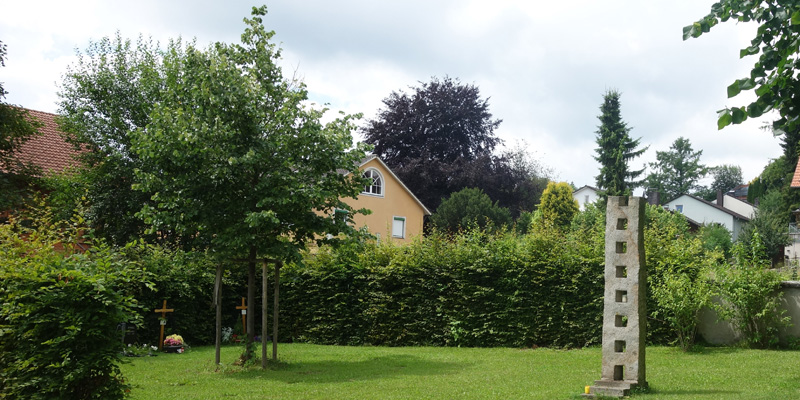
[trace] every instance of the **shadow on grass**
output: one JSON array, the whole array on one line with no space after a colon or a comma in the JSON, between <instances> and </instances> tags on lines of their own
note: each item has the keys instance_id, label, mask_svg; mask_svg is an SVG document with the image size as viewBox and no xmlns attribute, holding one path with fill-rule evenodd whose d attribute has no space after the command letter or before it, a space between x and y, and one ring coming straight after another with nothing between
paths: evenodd
<instances>
[{"instance_id":1,"label":"shadow on grass","mask_svg":"<svg viewBox=\"0 0 800 400\"><path fill-rule=\"evenodd\" d=\"M270 366L266 371L258 368L226 374L226 378L233 379L262 379L278 381L291 384L296 383L327 383L365 381L395 376L425 376L450 374L468 367L468 363L432 361L409 355L392 355L376 357L361 361L347 361L327 360L312 362L294 362L287 364L282 363Z\"/></svg>"},{"instance_id":2,"label":"shadow on grass","mask_svg":"<svg viewBox=\"0 0 800 400\"><path fill-rule=\"evenodd\" d=\"M743 394L741 391L724 390L693 390L689 389L667 390L661 390L650 388L649 390L641 392L640 394L657 396L658 395L692 396L709 395L727 395L732 397L730 398L736 398L732 396L734 396Z\"/></svg>"}]
</instances>

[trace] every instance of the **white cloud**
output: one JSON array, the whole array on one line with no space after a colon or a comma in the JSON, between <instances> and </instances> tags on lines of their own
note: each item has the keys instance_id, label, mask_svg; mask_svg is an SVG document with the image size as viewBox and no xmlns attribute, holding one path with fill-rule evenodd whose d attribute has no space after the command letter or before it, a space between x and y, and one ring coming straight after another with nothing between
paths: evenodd
<instances>
[{"instance_id":1,"label":"white cloud","mask_svg":"<svg viewBox=\"0 0 800 400\"><path fill-rule=\"evenodd\" d=\"M682 41L681 28L707 14L714 0L678 0L670 2L623 0L553 2L502 0L377 2L373 1L278 0L271 2L265 22L285 50L283 63L286 74L296 70L307 84L312 102L329 103L331 109L373 117L391 91L404 90L432 77L448 75L479 86L483 96L490 97L491 113L504 121L496 133L510 145L522 138L562 180L593 185L598 166L593 159L598 110L604 90L615 88L622 92L622 117L634 128L632 135L651 147L634 168L654 159L656 150L666 150L679 135L690 139L695 149L702 149L705 164L739 164L749 180L770 160L781 153L776 139L758 130L759 120L717 132L715 111L727 106L746 104L747 99L725 99L725 86L748 72L753 60L738 60L738 51L753 35L754 26L727 22L701 38ZM12 103L46 111L55 111L56 85L68 65L74 61L74 50L119 30L124 37L134 38L140 33L163 42L173 37L197 38L201 47L213 41L236 41L243 29L242 18L247 17L252 4L241 0L223 2L207 0L115 2L82 0L70 1L14 2L4 5L0 18L0 29L10 54L0 73Z\"/></svg>"}]
</instances>

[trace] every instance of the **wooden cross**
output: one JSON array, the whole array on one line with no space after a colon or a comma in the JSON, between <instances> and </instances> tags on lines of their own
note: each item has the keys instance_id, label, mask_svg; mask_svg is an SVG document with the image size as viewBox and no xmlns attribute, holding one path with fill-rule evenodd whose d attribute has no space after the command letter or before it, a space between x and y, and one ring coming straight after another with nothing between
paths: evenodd
<instances>
[{"instance_id":1,"label":"wooden cross","mask_svg":"<svg viewBox=\"0 0 800 400\"><path fill-rule=\"evenodd\" d=\"M164 334L164 330L166 319L166 313L175 311L172 309L167 309L167 301L163 299L163 304L161 309L155 309L154 311L157 313L161 313L160 333L159 346L159 350L163 349Z\"/></svg>"},{"instance_id":2,"label":"wooden cross","mask_svg":"<svg viewBox=\"0 0 800 400\"><path fill-rule=\"evenodd\" d=\"M236 307L237 310L241 310L243 330L244 334L247 334L246 319L246 311L248 307L245 304L245 297L242 297L242 301L241 305Z\"/></svg>"}]
</instances>

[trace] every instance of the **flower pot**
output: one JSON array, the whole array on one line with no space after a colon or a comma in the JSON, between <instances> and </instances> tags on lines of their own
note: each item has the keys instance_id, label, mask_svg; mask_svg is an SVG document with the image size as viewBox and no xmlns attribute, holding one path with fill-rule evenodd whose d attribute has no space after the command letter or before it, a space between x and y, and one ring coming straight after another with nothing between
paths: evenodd
<instances>
[{"instance_id":1,"label":"flower pot","mask_svg":"<svg viewBox=\"0 0 800 400\"><path fill-rule=\"evenodd\" d=\"M181 346L163 346L163 351L167 353L183 353L184 351L184 346L180 345Z\"/></svg>"}]
</instances>

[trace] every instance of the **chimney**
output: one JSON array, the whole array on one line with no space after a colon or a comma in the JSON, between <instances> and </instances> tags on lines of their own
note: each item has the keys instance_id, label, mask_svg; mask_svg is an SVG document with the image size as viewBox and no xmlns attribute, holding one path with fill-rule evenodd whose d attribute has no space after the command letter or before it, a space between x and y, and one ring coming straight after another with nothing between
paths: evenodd
<instances>
[{"instance_id":1,"label":"chimney","mask_svg":"<svg viewBox=\"0 0 800 400\"><path fill-rule=\"evenodd\" d=\"M647 204L652 205L659 205L660 203L660 193L657 191L646 191Z\"/></svg>"},{"instance_id":2,"label":"chimney","mask_svg":"<svg viewBox=\"0 0 800 400\"><path fill-rule=\"evenodd\" d=\"M717 199L716 204L721 207L724 207L724 195L722 190L718 188L717 193Z\"/></svg>"}]
</instances>

